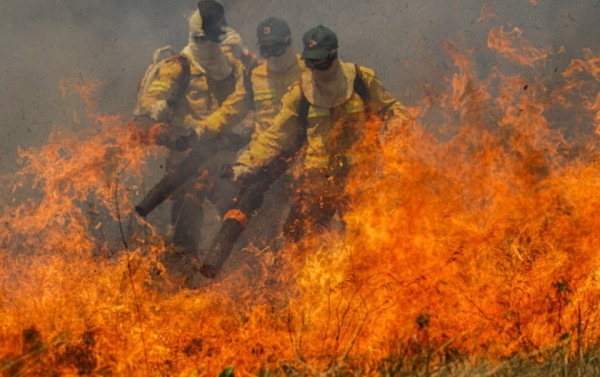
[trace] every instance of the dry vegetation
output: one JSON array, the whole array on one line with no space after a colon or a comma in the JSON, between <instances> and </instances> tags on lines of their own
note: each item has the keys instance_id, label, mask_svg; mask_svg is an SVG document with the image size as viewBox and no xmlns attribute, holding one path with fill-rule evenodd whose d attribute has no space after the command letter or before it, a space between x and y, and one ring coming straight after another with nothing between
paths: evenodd
<instances>
[{"instance_id":1,"label":"dry vegetation","mask_svg":"<svg viewBox=\"0 0 600 377\"><path fill-rule=\"evenodd\" d=\"M161 259L170 253L158 228L132 214L133 205L143 190L143 168L152 152L132 141L121 118L96 116L91 106L86 113L91 126L78 134L56 131L45 146L22 151L23 169L5 182L13 196L2 195L3 212L0 230L0 372L8 376L227 376L229 364L237 376L598 376L599 294L598 290L600 181L597 146L599 132L598 77L600 59L589 51L562 74L564 82L549 90L540 78L496 73L482 81L464 54L448 44L457 72L447 79L448 90L411 107L411 122L387 134L380 152L357 167L349 179L348 192L354 201L345 218L345 233L336 230L282 249L278 254L254 245L236 255L215 281L200 280L192 288L180 277L162 273ZM545 52L529 48L519 34L498 30L490 35L505 42L490 44L498 49L520 42L526 54L512 47L506 57L522 64L524 58L534 69ZM374 134L367 134L362 150L371 150ZM378 130L380 125L372 118L365 130ZM78 89L89 99L87 87ZM553 119L568 119L568 126Z\"/></svg>"}]
</instances>

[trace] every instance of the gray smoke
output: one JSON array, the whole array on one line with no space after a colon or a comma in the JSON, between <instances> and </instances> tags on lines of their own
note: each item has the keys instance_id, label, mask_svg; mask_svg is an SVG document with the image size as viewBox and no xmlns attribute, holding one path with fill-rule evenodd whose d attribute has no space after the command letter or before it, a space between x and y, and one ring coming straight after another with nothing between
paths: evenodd
<instances>
[{"instance_id":1,"label":"gray smoke","mask_svg":"<svg viewBox=\"0 0 600 377\"><path fill-rule=\"evenodd\" d=\"M128 114L134 105L137 83L156 48L169 44L179 49L186 43L187 28L186 15L197 6L195 1L123 0L5 0L0 3L0 38L2 49L0 65L0 109L2 153L0 157L0 175L16 169L17 146L41 145L54 127L72 127L73 111L80 102L75 97L62 98L58 87L62 78L83 82L98 80L104 83L98 95L98 111L105 114ZM423 83L441 78L453 69L439 43L448 40L472 51L483 71L496 63L497 56L489 53L486 44L489 28L502 25L521 28L525 37L536 47L557 51L564 46L564 52L553 56L543 72L550 80L564 69L571 58L580 56L583 47L599 52L600 4L597 0L569 2L562 0L541 0L537 2L522 0L483 1L467 0L444 1L434 0L337 0L333 1L313 0L223 0L229 24L238 30L251 49L256 47L255 25L267 16L276 16L286 19L292 28L295 46L299 49L302 33L312 26L323 24L337 32L340 42L340 56L347 60L369 66L376 70L390 91L408 106L423 97ZM485 8L496 16L482 22L477 22Z\"/></svg>"}]
</instances>

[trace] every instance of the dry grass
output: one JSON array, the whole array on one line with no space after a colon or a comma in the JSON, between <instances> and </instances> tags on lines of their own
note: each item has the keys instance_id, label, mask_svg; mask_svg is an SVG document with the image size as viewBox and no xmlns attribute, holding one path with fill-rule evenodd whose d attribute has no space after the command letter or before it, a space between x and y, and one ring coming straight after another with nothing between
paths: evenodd
<instances>
[{"instance_id":1,"label":"dry grass","mask_svg":"<svg viewBox=\"0 0 600 377\"><path fill-rule=\"evenodd\" d=\"M446 360L435 363L427 363L429 356L425 354L411 355L393 355L385 360L380 361L376 367L369 368L359 365L346 364L333 366L329 370L318 372L305 363L301 371L296 367L301 364L296 362L295 367L285 364L274 370L257 370L256 377L310 376L329 377L351 377L366 376L397 377L401 376L410 377L544 377L548 376L565 377L587 377L600 375L600 348L595 347L576 357L568 357L563 347L559 345L546 352L543 358L519 355L507 360L495 363L484 360L473 361L466 357L451 361ZM0 375L13 377L34 375L57 376L73 375L86 376L117 376L118 374L108 368L98 368L93 349L94 338L92 334L84 334L78 342L67 341L66 337L62 339L42 339L40 334L34 327L23 331L24 355L13 355L0 360ZM219 377L236 377L235 367L229 367L220 372ZM200 369L191 373L188 377L204 375ZM161 376L170 374L156 372Z\"/></svg>"}]
</instances>

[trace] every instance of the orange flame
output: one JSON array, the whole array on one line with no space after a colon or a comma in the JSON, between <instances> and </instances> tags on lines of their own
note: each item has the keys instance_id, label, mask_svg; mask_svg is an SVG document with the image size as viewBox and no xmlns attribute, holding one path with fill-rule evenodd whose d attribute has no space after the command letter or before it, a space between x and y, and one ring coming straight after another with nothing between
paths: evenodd
<instances>
[{"instance_id":1,"label":"orange flame","mask_svg":"<svg viewBox=\"0 0 600 377\"><path fill-rule=\"evenodd\" d=\"M443 361L451 355L468 355L496 360L519 353L543 356L545 349L559 343L572 352L597 342L600 294L598 287L600 224L595 212L600 206L600 167L596 153L599 111L598 83L600 60L586 49L584 59L573 61L555 88L547 89L539 78L503 75L498 69L483 80L456 46L446 44L458 71L448 79L448 93L430 98L421 105L410 108L410 119L402 124L383 124L375 118L369 119L359 151L372 151L350 174L347 189L352 204L344 218L345 232L337 229L274 253L250 248L233 257L218 280L201 282L197 290L179 289L177 280L157 275L157 256L168 251L157 229L131 214L132 204L143 187L142 171L150 151L130 138L126 124L118 117L103 117L88 112L89 127L77 133L55 131L45 146L20 151L24 166L15 179L13 193L23 199L5 207L0 228L0 355L2 372L26 375L42 374L187 375L213 376L230 364L240 376L276 369L312 375L337 369L375 374L397 354L429 357L421 362ZM526 43L517 29L507 34L501 29L490 32L490 47L516 62L532 68L548 55ZM429 131L437 126L446 130L438 138ZM429 115L440 109L444 117ZM502 38L513 38L518 48Z\"/></svg>"},{"instance_id":2,"label":"orange flame","mask_svg":"<svg viewBox=\"0 0 600 377\"><path fill-rule=\"evenodd\" d=\"M542 62L548 57L548 53L542 49L539 49L532 46L523 38L522 31L519 27L514 27L512 31L508 32L504 32L504 27L500 27L495 29L492 29L488 37L488 47L500 53L508 59L525 66L533 67L536 62Z\"/></svg>"}]
</instances>

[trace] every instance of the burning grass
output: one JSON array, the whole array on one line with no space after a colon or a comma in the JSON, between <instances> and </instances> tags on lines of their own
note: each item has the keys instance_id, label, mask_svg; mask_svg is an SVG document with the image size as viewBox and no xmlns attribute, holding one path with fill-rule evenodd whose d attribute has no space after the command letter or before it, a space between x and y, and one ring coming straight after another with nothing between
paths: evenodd
<instances>
[{"instance_id":1,"label":"burning grass","mask_svg":"<svg viewBox=\"0 0 600 377\"><path fill-rule=\"evenodd\" d=\"M133 204L143 189L143 168L155 150L144 149L128 136L126 124L118 117L99 117L88 107L89 126L78 132L55 132L46 145L21 151L22 170L4 182L19 201L5 197L0 230L0 370L7 375L191 375L214 376L232 364L237 375L392 375L416 373L435 375L514 375L514 369L585 371L597 369L599 232L600 180L597 152L599 60L590 50L572 64L551 89L539 77L503 74L499 67L483 80L471 66L471 59L449 43L446 47L456 63L456 75L448 78L449 90L411 108L411 121L386 133L381 150L353 171L347 188L353 203L345 218L345 233L335 230L278 252L250 248L236 255L216 281L202 281L195 289L182 288L178 279L160 273L159 256L169 252L157 228L132 215ZM525 44L526 50L515 48L507 38L521 38L519 31L490 33L490 47L534 71L548 54ZM377 134L366 132L365 145L372 146ZM381 125L371 118L367 130L378 130Z\"/></svg>"}]
</instances>

